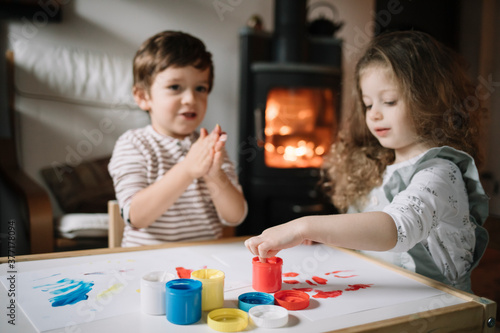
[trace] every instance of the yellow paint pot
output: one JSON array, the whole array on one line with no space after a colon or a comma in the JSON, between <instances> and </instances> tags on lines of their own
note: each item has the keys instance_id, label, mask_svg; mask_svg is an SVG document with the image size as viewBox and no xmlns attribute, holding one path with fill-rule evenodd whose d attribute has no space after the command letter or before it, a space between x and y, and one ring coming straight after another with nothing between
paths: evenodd
<instances>
[{"instance_id":1,"label":"yellow paint pot","mask_svg":"<svg viewBox=\"0 0 500 333\"><path fill-rule=\"evenodd\" d=\"M191 272L191 278L199 281L203 283L202 292L202 311L208 311L219 308L223 307L224 297L224 281L225 275L222 271L214 269L202 269Z\"/></svg>"}]
</instances>

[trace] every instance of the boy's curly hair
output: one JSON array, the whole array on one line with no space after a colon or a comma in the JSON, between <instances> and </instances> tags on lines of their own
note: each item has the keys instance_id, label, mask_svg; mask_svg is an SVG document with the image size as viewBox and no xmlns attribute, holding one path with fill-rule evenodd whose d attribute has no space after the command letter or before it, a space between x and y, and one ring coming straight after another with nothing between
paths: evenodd
<instances>
[{"instance_id":1,"label":"boy's curly hair","mask_svg":"<svg viewBox=\"0 0 500 333\"><path fill-rule=\"evenodd\" d=\"M200 70L209 69L209 93L213 87L214 69L211 53L207 51L204 43L199 39L186 33L179 31L163 31L145 40L136 53L133 63L133 86L148 92L157 74L171 66L176 67L181 67L192 66Z\"/></svg>"},{"instance_id":2,"label":"boy's curly hair","mask_svg":"<svg viewBox=\"0 0 500 333\"><path fill-rule=\"evenodd\" d=\"M378 141L369 131L365 122L365 112L360 85L360 79L366 69L373 66L388 69L399 88L404 102L421 142L431 147L448 146L464 151L473 157L477 165L481 165L483 158L480 142L481 123L486 110L481 106L474 87L466 73L463 61L450 49L438 42L426 33L415 31L400 31L382 34L374 38L357 64L355 71L354 103L353 110L346 120L324 163L325 187L335 205L340 210L345 212L350 205L358 204L375 187L381 185L386 166L394 162L395 156L393 150L382 147Z\"/></svg>"}]
</instances>

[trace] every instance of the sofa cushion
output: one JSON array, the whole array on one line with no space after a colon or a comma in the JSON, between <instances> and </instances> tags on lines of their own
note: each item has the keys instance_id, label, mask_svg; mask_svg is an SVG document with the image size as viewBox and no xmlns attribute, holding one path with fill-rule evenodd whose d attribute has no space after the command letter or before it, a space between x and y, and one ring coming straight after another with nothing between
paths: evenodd
<instances>
[{"instance_id":1,"label":"sofa cushion","mask_svg":"<svg viewBox=\"0 0 500 333\"><path fill-rule=\"evenodd\" d=\"M80 238L85 238L108 237L108 214L103 214L67 214L58 219L56 227L58 236L71 239Z\"/></svg>"},{"instance_id":2,"label":"sofa cushion","mask_svg":"<svg viewBox=\"0 0 500 333\"><path fill-rule=\"evenodd\" d=\"M15 135L17 143L19 162L24 171L50 192L54 217L59 217L66 213L41 175L40 170L44 168L60 169L61 164L74 167L86 161L94 160L111 154L117 138L128 129L142 127L149 124L149 115L137 107L132 96L132 55L128 56L100 51L49 43L41 43L35 39L10 40L10 46L14 52L15 69Z\"/></svg>"},{"instance_id":3,"label":"sofa cushion","mask_svg":"<svg viewBox=\"0 0 500 333\"><path fill-rule=\"evenodd\" d=\"M15 60L19 66L15 72L15 83L18 93L30 97L94 105L104 106L137 108L132 95L132 56L128 57L74 47L68 47L56 44L52 45L17 40L12 42Z\"/></svg>"},{"instance_id":4,"label":"sofa cushion","mask_svg":"<svg viewBox=\"0 0 500 333\"><path fill-rule=\"evenodd\" d=\"M115 194L112 180L108 172L107 167L110 156L83 162L75 166L67 164L55 164L41 170L42 177L65 214L74 213L103 213L107 212L107 204L109 200L115 199Z\"/></svg>"}]
</instances>

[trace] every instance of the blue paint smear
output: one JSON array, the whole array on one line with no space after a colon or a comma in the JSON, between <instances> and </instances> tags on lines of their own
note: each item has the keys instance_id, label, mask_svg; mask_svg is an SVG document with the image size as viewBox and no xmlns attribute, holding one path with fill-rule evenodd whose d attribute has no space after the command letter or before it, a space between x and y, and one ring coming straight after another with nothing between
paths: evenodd
<instances>
[{"instance_id":1,"label":"blue paint smear","mask_svg":"<svg viewBox=\"0 0 500 333\"><path fill-rule=\"evenodd\" d=\"M34 280L32 281L36 281L52 277L59 275L61 275L61 273L57 273L46 277L42 277Z\"/></svg>"},{"instance_id":2,"label":"blue paint smear","mask_svg":"<svg viewBox=\"0 0 500 333\"><path fill-rule=\"evenodd\" d=\"M84 300L88 299L87 293L91 291L94 284L93 282L78 281L71 279L66 278L56 282L55 284L49 284L38 286L33 287L36 288L43 288L42 291L47 292L53 295L58 295L49 299L52 304L52 307L56 307L74 304Z\"/></svg>"}]
</instances>

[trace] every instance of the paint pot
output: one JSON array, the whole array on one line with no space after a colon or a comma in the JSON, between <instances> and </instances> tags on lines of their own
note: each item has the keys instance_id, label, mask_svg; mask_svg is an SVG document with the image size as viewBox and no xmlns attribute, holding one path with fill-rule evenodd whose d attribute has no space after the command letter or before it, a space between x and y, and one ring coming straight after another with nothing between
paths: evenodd
<instances>
[{"instance_id":1,"label":"paint pot","mask_svg":"<svg viewBox=\"0 0 500 333\"><path fill-rule=\"evenodd\" d=\"M252 261L253 266L252 273L252 285L253 289L260 292L271 293L281 290L282 280L282 270L283 260L278 257L267 258L264 263L259 260L259 257L254 257Z\"/></svg>"},{"instance_id":2,"label":"paint pot","mask_svg":"<svg viewBox=\"0 0 500 333\"><path fill-rule=\"evenodd\" d=\"M201 319L202 299L202 282L191 279L175 279L166 283L166 291L165 295L166 309L166 316L168 321L174 324L181 325L187 325L195 323Z\"/></svg>"},{"instance_id":3,"label":"paint pot","mask_svg":"<svg viewBox=\"0 0 500 333\"><path fill-rule=\"evenodd\" d=\"M202 292L202 311L208 311L222 307L224 302L224 281L225 275L222 271L214 269L200 269L191 273L191 278L199 281L203 283Z\"/></svg>"},{"instance_id":4,"label":"paint pot","mask_svg":"<svg viewBox=\"0 0 500 333\"><path fill-rule=\"evenodd\" d=\"M165 315L165 283L173 279L175 275L162 271L154 271L143 276L141 280L140 290L141 308L143 313L154 315Z\"/></svg>"}]
</instances>

